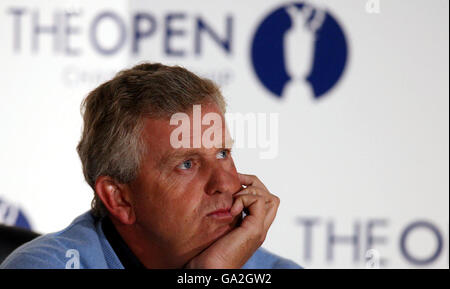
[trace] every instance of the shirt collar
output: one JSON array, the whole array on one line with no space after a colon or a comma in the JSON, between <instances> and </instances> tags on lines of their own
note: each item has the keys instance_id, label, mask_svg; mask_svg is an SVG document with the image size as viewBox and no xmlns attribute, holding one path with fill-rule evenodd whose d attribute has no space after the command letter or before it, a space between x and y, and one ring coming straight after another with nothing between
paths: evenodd
<instances>
[{"instance_id":1,"label":"shirt collar","mask_svg":"<svg viewBox=\"0 0 450 289\"><path fill-rule=\"evenodd\" d=\"M134 254L122 238L116 229L114 225L108 216L105 216L102 221L102 229L106 238L125 269L145 269L145 267L140 261Z\"/></svg>"}]
</instances>

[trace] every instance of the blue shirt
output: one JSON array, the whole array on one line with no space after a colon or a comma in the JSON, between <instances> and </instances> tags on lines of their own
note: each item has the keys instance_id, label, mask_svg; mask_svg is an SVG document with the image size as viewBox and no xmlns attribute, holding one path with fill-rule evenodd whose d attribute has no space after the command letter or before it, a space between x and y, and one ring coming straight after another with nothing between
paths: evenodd
<instances>
[{"instance_id":1,"label":"blue shirt","mask_svg":"<svg viewBox=\"0 0 450 289\"><path fill-rule=\"evenodd\" d=\"M44 235L24 244L12 252L4 261L0 266L0 269L46 269L69 268L92 269L122 269L124 268L104 234L102 229L101 222L95 219L89 211L76 218L67 228L60 231ZM280 257L260 247L246 263L241 269L300 269L301 267L293 261Z\"/></svg>"}]
</instances>

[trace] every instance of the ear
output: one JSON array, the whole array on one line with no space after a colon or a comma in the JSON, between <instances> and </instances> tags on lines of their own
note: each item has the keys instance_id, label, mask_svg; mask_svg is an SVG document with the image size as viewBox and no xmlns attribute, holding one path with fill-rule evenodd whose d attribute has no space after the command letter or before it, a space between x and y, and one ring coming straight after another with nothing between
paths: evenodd
<instances>
[{"instance_id":1,"label":"ear","mask_svg":"<svg viewBox=\"0 0 450 289\"><path fill-rule=\"evenodd\" d=\"M131 200L131 193L129 188L127 185L121 184L116 181L112 178L108 176L99 176L96 181L95 185L95 189L96 193L112 216L122 223L129 225L134 223L136 219L133 206Z\"/></svg>"}]
</instances>

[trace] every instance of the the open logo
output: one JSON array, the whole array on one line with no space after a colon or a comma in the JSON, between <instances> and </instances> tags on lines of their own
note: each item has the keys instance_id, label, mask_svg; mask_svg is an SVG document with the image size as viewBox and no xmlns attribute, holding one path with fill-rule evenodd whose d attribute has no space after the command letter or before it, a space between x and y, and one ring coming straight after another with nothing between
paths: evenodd
<instances>
[{"instance_id":1,"label":"the open logo","mask_svg":"<svg viewBox=\"0 0 450 289\"><path fill-rule=\"evenodd\" d=\"M348 47L343 30L333 16L326 10L314 7L304 2L300 2L282 6L265 17L256 30L251 49L251 55L253 66L257 76L264 86L276 96L281 98L285 95L297 95L301 97L310 97L318 98L324 95L335 86L343 74L348 59Z\"/></svg>"}]
</instances>

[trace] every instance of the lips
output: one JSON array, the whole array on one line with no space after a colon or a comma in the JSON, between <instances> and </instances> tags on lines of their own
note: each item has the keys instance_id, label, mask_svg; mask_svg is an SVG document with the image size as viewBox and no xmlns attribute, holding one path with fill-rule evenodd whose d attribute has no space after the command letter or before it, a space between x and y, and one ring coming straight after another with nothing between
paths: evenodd
<instances>
[{"instance_id":1,"label":"lips","mask_svg":"<svg viewBox=\"0 0 450 289\"><path fill-rule=\"evenodd\" d=\"M210 214L207 214L208 217L223 218L232 217L231 212L230 213L231 208L223 208L218 210L208 213Z\"/></svg>"}]
</instances>

